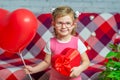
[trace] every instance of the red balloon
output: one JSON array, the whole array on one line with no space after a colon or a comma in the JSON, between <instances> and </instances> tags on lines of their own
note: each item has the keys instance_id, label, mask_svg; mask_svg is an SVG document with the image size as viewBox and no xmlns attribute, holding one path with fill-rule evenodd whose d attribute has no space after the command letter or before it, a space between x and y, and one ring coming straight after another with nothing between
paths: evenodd
<instances>
[{"instance_id":1,"label":"red balloon","mask_svg":"<svg viewBox=\"0 0 120 80\"><path fill-rule=\"evenodd\" d=\"M1 8L0 8L0 22L6 15L7 13L8 15L9 11Z\"/></svg>"},{"instance_id":2,"label":"red balloon","mask_svg":"<svg viewBox=\"0 0 120 80\"><path fill-rule=\"evenodd\" d=\"M6 50L7 51L12 52L14 53L19 52L25 48L32 40L36 33L37 28L38 26L38 22L36 16L30 11L26 9L18 9L12 12L13 13L8 14L6 18L4 19L6 23L4 23L5 27L4 25L4 30L2 30L2 35L0 35L0 47Z\"/></svg>"},{"instance_id":3,"label":"red balloon","mask_svg":"<svg viewBox=\"0 0 120 80\"><path fill-rule=\"evenodd\" d=\"M0 8L0 33L3 28L3 25L1 25L5 22L3 20L9 12L10 11L8 11L4 9Z\"/></svg>"}]
</instances>

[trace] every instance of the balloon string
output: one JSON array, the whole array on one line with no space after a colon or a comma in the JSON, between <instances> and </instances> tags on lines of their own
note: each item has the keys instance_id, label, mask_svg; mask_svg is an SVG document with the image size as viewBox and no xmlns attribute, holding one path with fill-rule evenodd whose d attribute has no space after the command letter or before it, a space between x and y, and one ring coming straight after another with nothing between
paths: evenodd
<instances>
[{"instance_id":1,"label":"balloon string","mask_svg":"<svg viewBox=\"0 0 120 80\"><path fill-rule=\"evenodd\" d=\"M19 53L19 54L24 65L25 67L26 65L26 64L23 58L22 53ZM28 75L30 79L31 80L32 80L32 78L30 74L30 72Z\"/></svg>"}]
</instances>

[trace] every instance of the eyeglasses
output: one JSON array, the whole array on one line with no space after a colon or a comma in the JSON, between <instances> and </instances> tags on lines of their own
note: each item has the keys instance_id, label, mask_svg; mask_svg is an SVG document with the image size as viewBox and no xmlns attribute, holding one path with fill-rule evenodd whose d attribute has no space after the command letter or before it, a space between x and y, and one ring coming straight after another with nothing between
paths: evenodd
<instances>
[{"instance_id":1,"label":"eyeglasses","mask_svg":"<svg viewBox=\"0 0 120 80\"><path fill-rule=\"evenodd\" d=\"M61 28L63 25L67 27L68 28L72 27L73 23L69 22L64 23L62 22L56 22L56 26L57 28Z\"/></svg>"}]
</instances>

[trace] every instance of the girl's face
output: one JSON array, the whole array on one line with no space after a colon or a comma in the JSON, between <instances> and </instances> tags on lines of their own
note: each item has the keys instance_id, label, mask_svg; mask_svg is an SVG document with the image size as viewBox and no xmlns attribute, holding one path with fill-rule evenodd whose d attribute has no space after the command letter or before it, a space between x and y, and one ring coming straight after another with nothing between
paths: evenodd
<instances>
[{"instance_id":1,"label":"girl's face","mask_svg":"<svg viewBox=\"0 0 120 80\"><path fill-rule=\"evenodd\" d=\"M56 19L53 23L57 36L66 36L71 35L71 33L74 27L74 23L72 17L69 15L65 15L67 16L60 17Z\"/></svg>"}]
</instances>

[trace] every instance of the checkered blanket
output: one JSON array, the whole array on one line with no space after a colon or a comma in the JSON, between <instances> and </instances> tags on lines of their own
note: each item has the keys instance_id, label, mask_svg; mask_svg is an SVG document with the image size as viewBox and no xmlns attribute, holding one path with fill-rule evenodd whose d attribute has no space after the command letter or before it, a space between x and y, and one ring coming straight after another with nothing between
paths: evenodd
<instances>
[{"instance_id":1,"label":"checkered blanket","mask_svg":"<svg viewBox=\"0 0 120 80\"><path fill-rule=\"evenodd\" d=\"M87 54L91 62L91 63L88 69L84 71L81 75L83 78L83 80L93 80L97 79L98 74L104 69L105 56L110 50L108 46L109 42L113 42L113 38L118 29L120 29L120 14L118 13L81 13L79 16L78 20L79 20L77 29L77 33L82 41L84 42L88 49L87 52ZM51 14L49 13L44 13L46 14L41 14L37 15L37 16L39 23L39 27L35 36L31 43L24 49L21 53L27 65L34 65L40 62L44 57L43 49L46 43L52 35L53 30L51 26ZM17 53L13 55L12 54L7 52L2 49L0 49L0 80L22 80L23 77L25 77L25 73L23 70L24 65L20 57L19 53Z\"/></svg>"}]
</instances>

